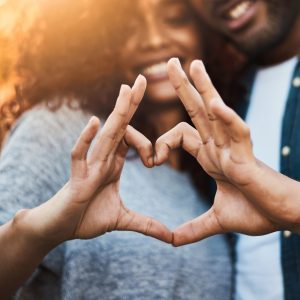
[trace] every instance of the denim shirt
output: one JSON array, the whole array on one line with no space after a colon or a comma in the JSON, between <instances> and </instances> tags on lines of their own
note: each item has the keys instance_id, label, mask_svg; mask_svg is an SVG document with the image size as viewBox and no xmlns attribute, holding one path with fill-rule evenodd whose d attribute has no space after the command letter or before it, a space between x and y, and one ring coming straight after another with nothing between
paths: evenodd
<instances>
[{"instance_id":1,"label":"denim shirt","mask_svg":"<svg viewBox=\"0 0 300 300\"><path fill-rule=\"evenodd\" d=\"M280 172L285 175L296 180L300 181L300 59L295 68L284 114L282 126L281 143ZM292 233L288 231L283 231L281 234L281 260L284 283L284 294L285 300L300 300L300 235ZM255 75L255 71L251 71L246 81L246 85L249 91L245 101L241 102L235 109L240 115L241 117L245 118L249 104L249 100L251 95L251 89Z\"/></svg>"}]
</instances>

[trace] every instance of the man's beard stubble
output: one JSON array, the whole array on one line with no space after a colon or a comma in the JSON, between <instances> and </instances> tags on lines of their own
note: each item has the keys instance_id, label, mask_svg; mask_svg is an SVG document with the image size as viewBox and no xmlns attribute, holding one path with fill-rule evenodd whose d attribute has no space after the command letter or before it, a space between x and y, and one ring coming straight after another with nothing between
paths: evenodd
<instances>
[{"instance_id":1,"label":"man's beard stubble","mask_svg":"<svg viewBox=\"0 0 300 300\"><path fill-rule=\"evenodd\" d=\"M267 9L268 19L266 27L252 34L253 36L250 38L238 40L228 35L225 36L228 40L234 44L238 49L244 53L249 57L253 59L263 55L275 48L283 42L288 35L290 30L292 30L294 24L300 14L300 1L298 0L282 1L284 0L269 0L265 1L267 5Z\"/></svg>"}]
</instances>

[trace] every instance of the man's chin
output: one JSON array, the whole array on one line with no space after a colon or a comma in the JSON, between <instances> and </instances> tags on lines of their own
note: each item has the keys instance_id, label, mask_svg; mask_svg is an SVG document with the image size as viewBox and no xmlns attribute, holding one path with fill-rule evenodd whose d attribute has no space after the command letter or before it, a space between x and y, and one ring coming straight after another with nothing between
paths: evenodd
<instances>
[{"instance_id":1,"label":"man's chin","mask_svg":"<svg viewBox=\"0 0 300 300\"><path fill-rule=\"evenodd\" d=\"M241 36L237 38L229 36L226 36L227 40L233 44L237 49L251 59L255 59L267 55L265 54L274 49L280 45L284 40L287 34L276 35L272 32L268 30L257 32L247 35Z\"/></svg>"}]
</instances>

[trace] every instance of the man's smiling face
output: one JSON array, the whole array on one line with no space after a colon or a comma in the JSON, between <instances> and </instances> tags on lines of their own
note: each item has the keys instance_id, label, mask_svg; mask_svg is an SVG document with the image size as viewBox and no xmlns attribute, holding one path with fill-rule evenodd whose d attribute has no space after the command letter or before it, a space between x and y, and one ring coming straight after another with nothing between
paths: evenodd
<instances>
[{"instance_id":1,"label":"man's smiling face","mask_svg":"<svg viewBox=\"0 0 300 300\"><path fill-rule=\"evenodd\" d=\"M285 37L294 23L300 11L300 0L190 0L192 1L200 16L202 16L211 27L231 40L242 51L251 56L257 56L277 46Z\"/></svg>"}]
</instances>

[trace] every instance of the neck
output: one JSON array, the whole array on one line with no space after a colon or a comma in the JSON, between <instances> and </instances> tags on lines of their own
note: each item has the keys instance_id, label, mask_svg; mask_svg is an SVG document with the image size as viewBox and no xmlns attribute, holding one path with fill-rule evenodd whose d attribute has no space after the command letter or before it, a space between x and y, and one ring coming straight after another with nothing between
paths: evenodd
<instances>
[{"instance_id":1,"label":"neck","mask_svg":"<svg viewBox=\"0 0 300 300\"><path fill-rule=\"evenodd\" d=\"M293 57L300 55L300 15L295 22L294 25L292 29L285 39L281 42L279 46L276 47L265 55L264 55L259 59L259 63L264 66L268 66L280 63Z\"/></svg>"}]
</instances>

